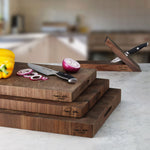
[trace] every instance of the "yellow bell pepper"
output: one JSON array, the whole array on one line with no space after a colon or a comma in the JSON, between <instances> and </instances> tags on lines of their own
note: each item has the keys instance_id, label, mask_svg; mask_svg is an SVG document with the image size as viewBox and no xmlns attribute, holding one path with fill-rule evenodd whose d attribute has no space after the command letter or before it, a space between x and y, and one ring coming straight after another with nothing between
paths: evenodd
<instances>
[{"instance_id":1,"label":"yellow bell pepper","mask_svg":"<svg viewBox=\"0 0 150 150\"><path fill-rule=\"evenodd\" d=\"M0 79L2 78L6 78L10 77L13 72L15 61L15 54L11 51L7 49L0 49Z\"/></svg>"}]
</instances>

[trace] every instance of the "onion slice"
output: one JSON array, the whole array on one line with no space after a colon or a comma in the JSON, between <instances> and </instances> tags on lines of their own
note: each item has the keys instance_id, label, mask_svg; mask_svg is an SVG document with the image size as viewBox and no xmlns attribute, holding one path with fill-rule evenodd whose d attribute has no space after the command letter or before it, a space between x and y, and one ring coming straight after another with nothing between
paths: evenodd
<instances>
[{"instance_id":1,"label":"onion slice","mask_svg":"<svg viewBox=\"0 0 150 150\"><path fill-rule=\"evenodd\" d=\"M42 75L39 74L29 77L30 80L35 81L42 79Z\"/></svg>"},{"instance_id":2,"label":"onion slice","mask_svg":"<svg viewBox=\"0 0 150 150\"><path fill-rule=\"evenodd\" d=\"M23 69L18 71L17 74L17 75L21 76L31 74L33 70L29 68L25 69Z\"/></svg>"},{"instance_id":3,"label":"onion slice","mask_svg":"<svg viewBox=\"0 0 150 150\"><path fill-rule=\"evenodd\" d=\"M44 80L48 80L48 77L42 76L42 78L40 79Z\"/></svg>"},{"instance_id":4,"label":"onion slice","mask_svg":"<svg viewBox=\"0 0 150 150\"><path fill-rule=\"evenodd\" d=\"M33 72L33 70L29 68L25 69L23 69L18 71L17 74L17 75L22 76L25 78L28 78L33 81L42 80L48 80L48 77L43 76L37 73L38 72Z\"/></svg>"},{"instance_id":5,"label":"onion slice","mask_svg":"<svg viewBox=\"0 0 150 150\"><path fill-rule=\"evenodd\" d=\"M63 68L65 71L74 73L78 71L80 69L80 65L77 61L72 59L73 58L65 58L62 63Z\"/></svg>"},{"instance_id":6,"label":"onion slice","mask_svg":"<svg viewBox=\"0 0 150 150\"><path fill-rule=\"evenodd\" d=\"M39 74L36 72L31 72L30 74L24 75L23 76L23 77L27 78L31 78L29 77L37 75Z\"/></svg>"}]
</instances>

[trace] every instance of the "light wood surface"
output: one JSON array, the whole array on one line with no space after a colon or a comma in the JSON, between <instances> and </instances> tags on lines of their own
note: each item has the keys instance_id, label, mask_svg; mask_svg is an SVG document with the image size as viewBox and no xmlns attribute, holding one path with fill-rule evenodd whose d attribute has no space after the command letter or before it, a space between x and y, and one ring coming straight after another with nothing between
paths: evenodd
<instances>
[{"instance_id":1,"label":"light wood surface","mask_svg":"<svg viewBox=\"0 0 150 150\"><path fill-rule=\"evenodd\" d=\"M81 60L87 60L87 56L86 51L84 55L83 53L79 51L85 51L86 48L84 48L80 49L80 47L75 49L71 46L76 44L76 40L75 42L74 40L76 36L72 35L64 36L64 37L53 35L45 35L45 37L37 39L34 39L32 40L19 45L17 47L11 48L15 54L15 58L16 62L41 63L62 63L62 60L67 57L72 58L76 60L80 59ZM64 39L66 39L65 42L64 42L60 40L61 38ZM79 40L80 42L80 39Z\"/></svg>"}]
</instances>

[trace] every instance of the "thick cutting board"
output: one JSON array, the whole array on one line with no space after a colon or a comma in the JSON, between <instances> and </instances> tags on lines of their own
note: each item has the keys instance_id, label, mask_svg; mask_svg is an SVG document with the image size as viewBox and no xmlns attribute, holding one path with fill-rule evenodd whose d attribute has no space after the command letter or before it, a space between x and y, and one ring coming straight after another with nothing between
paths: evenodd
<instances>
[{"instance_id":1,"label":"thick cutting board","mask_svg":"<svg viewBox=\"0 0 150 150\"><path fill-rule=\"evenodd\" d=\"M45 81L40 80L36 81L31 81L30 79L21 77L16 75L16 72L22 69L28 68L26 63L15 63L15 67L13 73L11 77L7 79L1 79L0 82L0 94L3 95L7 95L25 97L42 99L49 100L59 101L68 102L72 102L95 80L96 76L96 70L92 69L85 69L81 68L77 73L71 74L78 79L77 83L73 84L69 84L66 80L63 80L55 76L49 76L49 79ZM63 70L61 66L53 66L47 65L46 67L60 71L64 71Z\"/></svg>"},{"instance_id":2,"label":"thick cutting board","mask_svg":"<svg viewBox=\"0 0 150 150\"><path fill-rule=\"evenodd\" d=\"M50 115L41 114L33 113L28 113L16 111L1 109L0 110L0 126L10 127L14 128L27 129L32 130L49 132L56 133L71 135L81 136L88 137L93 137L108 117L116 107L119 103L121 98L121 90L119 89L109 89L106 93L96 104L86 115L86 116L82 118L78 118L62 117Z\"/></svg>"},{"instance_id":3,"label":"thick cutting board","mask_svg":"<svg viewBox=\"0 0 150 150\"><path fill-rule=\"evenodd\" d=\"M18 97L4 95L0 95L0 108L13 110L30 112L41 113L55 115L64 116L77 117L81 117L86 114L89 110L89 109L93 107L95 103L99 100L99 98L103 96L104 93L108 90L109 86L109 80L105 79L96 79L78 98L73 102L72 103L66 102L59 102L35 99Z\"/></svg>"}]
</instances>

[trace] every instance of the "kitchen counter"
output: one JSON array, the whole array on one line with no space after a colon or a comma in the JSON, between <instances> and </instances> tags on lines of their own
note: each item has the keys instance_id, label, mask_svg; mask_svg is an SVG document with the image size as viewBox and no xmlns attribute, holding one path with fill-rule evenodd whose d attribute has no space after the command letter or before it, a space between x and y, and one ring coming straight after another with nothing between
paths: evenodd
<instances>
[{"instance_id":1,"label":"kitchen counter","mask_svg":"<svg viewBox=\"0 0 150 150\"><path fill-rule=\"evenodd\" d=\"M4 36L0 36L0 48L3 48L12 50L15 54L15 60L19 62L23 62L42 63L49 63L54 62L58 63L63 61L62 60L66 57L70 57L77 60L87 60L88 55L87 48L87 35L80 34L62 33L23 33L25 34L8 35Z\"/></svg>"},{"instance_id":2,"label":"kitchen counter","mask_svg":"<svg viewBox=\"0 0 150 150\"><path fill-rule=\"evenodd\" d=\"M24 44L28 44L26 43L31 42L35 40L40 39L48 35L49 34L43 33L26 33L22 34L16 34L6 35L0 36L0 48L4 48L9 49L13 51L13 49L14 49L23 45Z\"/></svg>"},{"instance_id":3,"label":"kitchen counter","mask_svg":"<svg viewBox=\"0 0 150 150\"><path fill-rule=\"evenodd\" d=\"M110 79L110 87L117 88L122 88L122 97L121 102L118 106L106 121L95 136L94 138L85 138L76 136L72 136L57 134L41 132L25 130L8 128L4 127L0 127L0 150L34 150L32 149L41 150L50 150L48 149L57 150L78 150L76 149L83 150L148 150L150 146L150 100L150 64L140 64L142 72L119 72L97 71L97 78L105 78Z\"/></svg>"}]
</instances>

